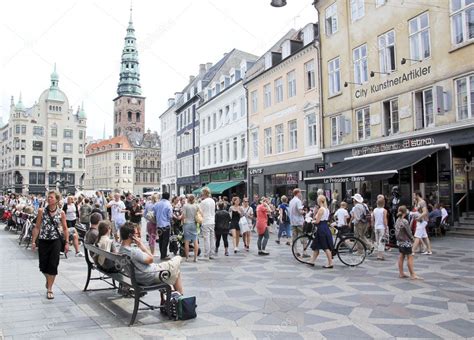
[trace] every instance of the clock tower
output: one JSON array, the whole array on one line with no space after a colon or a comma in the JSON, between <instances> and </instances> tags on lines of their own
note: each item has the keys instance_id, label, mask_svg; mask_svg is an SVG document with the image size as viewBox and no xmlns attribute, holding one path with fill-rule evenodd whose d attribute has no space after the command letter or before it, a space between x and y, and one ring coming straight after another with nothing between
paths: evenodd
<instances>
[{"instance_id":1,"label":"clock tower","mask_svg":"<svg viewBox=\"0 0 474 340\"><path fill-rule=\"evenodd\" d=\"M130 18L126 33L124 47L122 52L120 76L117 92L118 96L114 100L114 136L125 135L129 137L138 136L142 135L145 131L145 97L142 96L139 67L138 54L136 43L135 30L133 26L132 15L132 9L130 9Z\"/></svg>"}]
</instances>

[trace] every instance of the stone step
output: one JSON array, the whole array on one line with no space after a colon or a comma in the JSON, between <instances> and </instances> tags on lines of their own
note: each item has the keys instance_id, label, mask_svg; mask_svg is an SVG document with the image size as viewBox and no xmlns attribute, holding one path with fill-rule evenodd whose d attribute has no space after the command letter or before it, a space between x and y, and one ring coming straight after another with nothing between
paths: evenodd
<instances>
[{"instance_id":1,"label":"stone step","mask_svg":"<svg viewBox=\"0 0 474 340\"><path fill-rule=\"evenodd\" d=\"M471 230L467 231L463 231L451 230L453 231L448 231L448 233L447 235L454 237L469 238L473 238L474 240L474 229L472 232Z\"/></svg>"},{"instance_id":2,"label":"stone step","mask_svg":"<svg viewBox=\"0 0 474 340\"><path fill-rule=\"evenodd\" d=\"M464 221L461 219L457 224L457 226L468 227L473 227L474 229L474 222L468 221L469 222Z\"/></svg>"}]
</instances>

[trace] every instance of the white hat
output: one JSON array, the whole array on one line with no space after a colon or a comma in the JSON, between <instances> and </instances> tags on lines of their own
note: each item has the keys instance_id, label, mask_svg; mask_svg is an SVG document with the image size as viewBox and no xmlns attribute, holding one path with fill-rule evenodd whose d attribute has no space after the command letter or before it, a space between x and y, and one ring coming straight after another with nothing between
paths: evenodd
<instances>
[{"instance_id":1,"label":"white hat","mask_svg":"<svg viewBox=\"0 0 474 340\"><path fill-rule=\"evenodd\" d=\"M359 203L362 203L363 201L363 197L359 194L358 193L356 194L353 196L352 195L352 199L353 199Z\"/></svg>"}]
</instances>

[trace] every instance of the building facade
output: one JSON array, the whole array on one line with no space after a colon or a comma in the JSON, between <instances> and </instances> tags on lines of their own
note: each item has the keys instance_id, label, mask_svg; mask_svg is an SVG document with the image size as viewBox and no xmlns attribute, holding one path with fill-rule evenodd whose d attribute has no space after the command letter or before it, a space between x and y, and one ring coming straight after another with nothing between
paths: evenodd
<instances>
[{"instance_id":1,"label":"building facade","mask_svg":"<svg viewBox=\"0 0 474 340\"><path fill-rule=\"evenodd\" d=\"M38 100L33 106L26 108L22 102L21 94L17 104L15 105L12 97L8 122L0 128L1 144L0 186L3 192L13 192L27 194L42 194L51 189L58 189L63 193L72 193L83 188L85 169L85 153L87 118L83 107L78 108L76 114L69 105L69 101L66 95L58 86L59 78L56 67L51 75L51 84L49 88L43 91Z\"/></svg>"},{"instance_id":2,"label":"building facade","mask_svg":"<svg viewBox=\"0 0 474 340\"><path fill-rule=\"evenodd\" d=\"M249 195L280 196L284 195L291 196L295 187L305 188L304 176L314 176L322 164L322 155L321 151L322 137L320 103L319 69L318 65L319 49L317 39L318 25L309 24L299 31L291 30L284 36L266 53L257 62L247 73L244 85L247 89L249 124L248 128L249 140L248 173L249 179ZM311 186L306 190L313 190Z\"/></svg>"},{"instance_id":3,"label":"building facade","mask_svg":"<svg viewBox=\"0 0 474 340\"><path fill-rule=\"evenodd\" d=\"M133 192L134 188L133 174L132 172L134 164L134 152L128 140L125 136L119 136L109 139L93 142L86 147L86 159L87 177L85 183L85 190L101 190L105 192L119 191L128 192Z\"/></svg>"},{"instance_id":4,"label":"building facade","mask_svg":"<svg viewBox=\"0 0 474 340\"><path fill-rule=\"evenodd\" d=\"M134 181L133 192L140 195L147 192L160 190L161 164L161 140L157 132L152 133L149 129L146 133L138 134L139 138L129 139L133 143L134 159L135 163L134 170Z\"/></svg>"},{"instance_id":5,"label":"building facade","mask_svg":"<svg viewBox=\"0 0 474 340\"><path fill-rule=\"evenodd\" d=\"M212 195L225 195L229 197L235 194L242 197L246 195L247 179L247 111L246 94L243 84L243 78L247 69L257 60L256 56L235 49L230 52L226 61L204 89L204 101L198 108L198 114L200 118L200 185L210 187ZM195 192L199 193L200 187Z\"/></svg>"},{"instance_id":6,"label":"building facade","mask_svg":"<svg viewBox=\"0 0 474 340\"><path fill-rule=\"evenodd\" d=\"M474 149L474 65L471 58L474 53L474 36L472 32L474 4L464 1L446 1L449 6L443 11L437 10L430 1L419 1L408 6L400 0L388 1L320 1L316 3L322 25L320 34L324 119L324 158L328 169L319 175L308 177L308 182L324 182L327 190L337 190L344 198L358 192L373 203L379 193L390 195L393 186L398 186L404 203L411 204L411 192L418 190L433 203L443 203L452 211L456 202L466 194L473 198L472 156Z\"/></svg>"},{"instance_id":7,"label":"building facade","mask_svg":"<svg viewBox=\"0 0 474 340\"><path fill-rule=\"evenodd\" d=\"M162 159L161 166L161 188L162 192L168 192L173 196L177 194L176 185L176 125L175 102L175 98L170 98L168 101L168 107L165 112L159 116L161 128L162 144L161 155Z\"/></svg>"}]
</instances>

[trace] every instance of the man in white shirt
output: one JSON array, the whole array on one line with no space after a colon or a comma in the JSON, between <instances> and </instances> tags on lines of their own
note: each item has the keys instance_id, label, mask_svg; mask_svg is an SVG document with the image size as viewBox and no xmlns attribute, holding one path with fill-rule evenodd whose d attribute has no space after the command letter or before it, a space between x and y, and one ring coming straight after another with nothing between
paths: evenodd
<instances>
[{"instance_id":1,"label":"man in white shirt","mask_svg":"<svg viewBox=\"0 0 474 340\"><path fill-rule=\"evenodd\" d=\"M297 237L303 233L304 215L304 207L302 201L302 196L301 191L298 187L293 190L293 197L289 204L289 217L292 230L292 240L294 241Z\"/></svg>"},{"instance_id":2,"label":"man in white shirt","mask_svg":"<svg viewBox=\"0 0 474 340\"><path fill-rule=\"evenodd\" d=\"M199 206L203 219L201 230L204 240L204 248L203 259L213 259L213 255L211 253L211 249L215 244L215 203L211 196L210 188L204 187L201 191L202 196L202 200Z\"/></svg>"},{"instance_id":3,"label":"man in white shirt","mask_svg":"<svg viewBox=\"0 0 474 340\"><path fill-rule=\"evenodd\" d=\"M337 227L341 227L348 226L348 224L350 216L347 210L347 203L345 202L341 202L340 207L335 213L336 220L337 224Z\"/></svg>"},{"instance_id":4,"label":"man in white shirt","mask_svg":"<svg viewBox=\"0 0 474 340\"><path fill-rule=\"evenodd\" d=\"M125 212L127 212L124 202L120 200L120 194L115 192L114 196L114 200L110 201L107 205L107 208L111 208L112 219L113 229L113 233L116 240L118 241L120 227L125 223Z\"/></svg>"}]
</instances>

